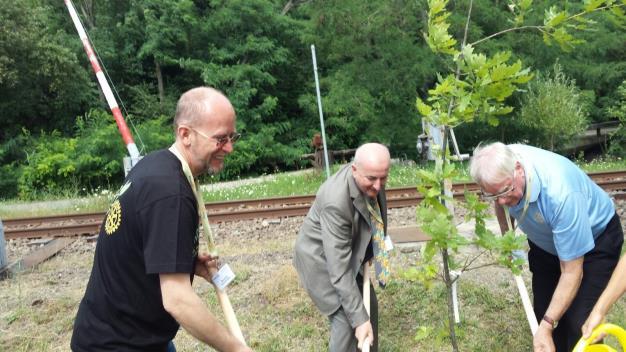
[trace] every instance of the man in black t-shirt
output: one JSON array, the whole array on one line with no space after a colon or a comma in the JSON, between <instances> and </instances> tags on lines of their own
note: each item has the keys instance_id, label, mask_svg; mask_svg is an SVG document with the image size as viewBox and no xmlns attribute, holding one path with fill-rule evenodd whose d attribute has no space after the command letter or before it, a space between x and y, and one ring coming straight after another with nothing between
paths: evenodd
<instances>
[{"instance_id":1,"label":"man in black t-shirt","mask_svg":"<svg viewBox=\"0 0 626 352\"><path fill-rule=\"evenodd\" d=\"M198 230L199 216L197 200L190 180L204 173L216 173L222 169L224 157L233 150L233 143L240 137L235 131L235 112L227 98L215 89L200 86L184 93L179 100L174 121L176 141L170 150L160 150L147 155L132 169L108 210L98 238L91 275L75 321L71 347L75 351L165 351L173 349L172 341L180 325L196 338L220 351L251 351L221 325L191 287L194 273L210 281L209 269L213 270L216 266L215 258L198 253L199 234Z\"/></svg>"}]
</instances>

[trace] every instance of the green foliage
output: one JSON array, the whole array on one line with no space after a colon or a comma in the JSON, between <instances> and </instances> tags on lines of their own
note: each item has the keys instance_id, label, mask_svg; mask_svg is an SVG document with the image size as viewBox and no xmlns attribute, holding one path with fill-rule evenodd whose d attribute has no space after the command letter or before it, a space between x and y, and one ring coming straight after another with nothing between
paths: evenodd
<instances>
[{"instance_id":1,"label":"green foliage","mask_svg":"<svg viewBox=\"0 0 626 352\"><path fill-rule=\"evenodd\" d=\"M123 178L123 168L122 159L127 154L118 132L117 127L110 114L101 110L92 110L87 116L77 118L76 125L76 132L74 137L62 137L58 131L49 133L43 132L37 138L35 143L27 152L27 162L18 180L19 196L24 199L34 199L40 192L51 193L61 193L65 190L74 190L74 194L86 194L103 185L114 186L120 183ZM145 122L137 127L145 139L145 143L154 150L166 147L173 142L173 133L164 116Z\"/></svg>"},{"instance_id":2,"label":"green foliage","mask_svg":"<svg viewBox=\"0 0 626 352\"><path fill-rule=\"evenodd\" d=\"M178 98L170 94L165 96L163 102L160 101L158 95L154 94L155 88L150 83L145 83L129 87L127 91L130 103L128 103L128 116L125 116L129 123L136 122L143 122L154 119L159 119L166 115L171 121L175 110L177 99ZM144 136L136 136L142 138Z\"/></svg>"},{"instance_id":3,"label":"green foliage","mask_svg":"<svg viewBox=\"0 0 626 352\"><path fill-rule=\"evenodd\" d=\"M0 199L7 199L16 197L18 195L17 190L17 180L20 176L22 171L22 167L15 162L11 162L0 165L0 172L3 176L0 180Z\"/></svg>"},{"instance_id":4,"label":"green foliage","mask_svg":"<svg viewBox=\"0 0 626 352\"><path fill-rule=\"evenodd\" d=\"M246 1L216 1L212 3L214 10L206 19L204 31L208 37L213 38L208 45L206 63L196 63L188 61L184 65L196 66L200 71L204 83L222 89L233 103L237 111L238 119L238 127L244 135L244 140L236 147L242 153L229 159L227 173L254 172L265 172L284 165L293 167L298 164L300 156L308 151L304 146L310 137L305 134L302 127L291 114L299 114L288 102L295 102L299 89L291 86L287 79L290 75L299 76L296 60L298 54L300 23L288 17L277 15L277 10L271 2L264 0ZM298 137L294 138L294 131L299 131ZM222 34L229 33L228 37Z\"/></svg>"},{"instance_id":5,"label":"green foliage","mask_svg":"<svg viewBox=\"0 0 626 352\"><path fill-rule=\"evenodd\" d=\"M626 80L622 82L616 93L622 98L617 101L616 105L608 108L607 113L610 117L618 119L620 123L617 130L612 134L609 151L610 154L620 157L624 157L626 154Z\"/></svg>"},{"instance_id":6,"label":"green foliage","mask_svg":"<svg viewBox=\"0 0 626 352\"><path fill-rule=\"evenodd\" d=\"M0 121L1 138L8 138L20 133L20 129L25 126L40 128L48 130L57 129L64 131L71 131L71 117L81 113L96 94L86 70L80 67L76 54L67 46L68 36L59 29L54 17L47 15L52 11L51 6L43 5L39 0L5 1L0 8L0 90L0 109L3 113L3 117Z\"/></svg>"},{"instance_id":7,"label":"green foliage","mask_svg":"<svg viewBox=\"0 0 626 352\"><path fill-rule=\"evenodd\" d=\"M454 55L458 53L458 51L455 47L457 41L448 32L450 25L446 20L451 14L445 9L448 3L448 0L429 0L428 5L429 9L428 14L428 31L424 36L428 45L433 52L438 53Z\"/></svg>"},{"instance_id":8,"label":"green foliage","mask_svg":"<svg viewBox=\"0 0 626 352\"><path fill-rule=\"evenodd\" d=\"M580 89L586 91L593 91L596 98L593 105L589 111L591 122L600 122L609 120L605 113L607 107L614 105L618 97L614 94L618 86L626 77L626 63L623 59L626 55L626 47L620 44L625 34L624 17L615 17L609 12L626 6L616 4L607 11L601 11L604 5L599 7L593 12L573 18L574 22L569 27L579 40L585 41L585 45L579 45L572 52L563 52L558 45L550 47L542 44L542 39L536 36L519 36L515 43L511 43L513 50L527 65L531 66L536 70L545 72L549 71L557 60L562 66L564 73L575 80ZM549 9L550 2L533 4L536 10L529 15L533 21L538 21L540 16ZM570 13L585 11L583 2L572 2L564 6ZM577 18L584 17L594 21L580 28Z\"/></svg>"},{"instance_id":9,"label":"green foliage","mask_svg":"<svg viewBox=\"0 0 626 352\"><path fill-rule=\"evenodd\" d=\"M422 29L424 25L421 15L425 10L424 2L415 2L376 0L366 2L355 0L327 0L310 2L302 6L300 11L310 18L311 33L307 33L303 41L308 45L315 44L327 135L330 149L353 148L359 144L368 141L376 141L388 144L396 154L415 155L415 139L420 123L414 119L416 111L412 103L416 91L425 91L432 80L432 70L442 66L430 50L417 40L416 36ZM303 62L307 69L307 93L300 98L301 107L311 119L312 126L319 126L310 53Z\"/></svg>"},{"instance_id":10,"label":"green foliage","mask_svg":"<svg viewBox=\"0 0 626 352\"><path fill-rule=\"evenodd\" d=\"M110 82L119 96L118 103L128 109L128 121L139 124L173 114L179 94L196 85L213 84L233 98L245 140L236 148L221 179L302 167L300 155L311 152L310 137L320 130L309 46L315 43L329 149L353 148L366 141L378 141L389 145L394 156L413 158L421 120L416 117L415 94L431 107L438 104L443 108L440 118L458 126L457 139L465 151L482 139L518 140L532 134L516 120L500 114L519 107L519 99L505 98L529 72L523 70L548 71L558 57L566 75L573 78L593 103L589 111L591 122L607 121L607 111L621 102L616 89L625 78L624 3L616 1L565 2L560 10L552 7L552 2L473 0L474 14L468 23L467 44L461 47L469 2L358 0L297 1L286 15L280 14L286 1L266 0L211 1L137 0L129 1L83 1L74 3ZM0 124L0 146L20 136L22 128L70 138L77 132L76 116L86 115L90 109L107 107L63 2L25 0L8 2L0 8L0 107L4 114ZM0 161L0 167L11 175L2 181L6 196L17 191L15 185L27 158L23 155L8 152ZM143 141L147 152L172 136L168 129L163 139L134 135L140 149ZM588 43L566 54L560 48L571 35ZM468 66L462 85L453 74L458 64ZM544 46L538 28L554 46ZM504 77L517 70L518 78ZM30 143L39 143L35 134ZM490 89L475 89L483 84ZM494 34L490 41L481 40Z\"/></svg>"},{"instance_id":11,"label":"green foliage","mask_svg":"<svg viewBox=\"0 0 626 352\"><path fill-rule=\"evenodd\" d=\"M18 180L22 172L23 166L19 164L16 160L21 160L26 158L25 149L28 149L32 141L29 134L27 132L23 132L9 139L0 146L0 174L4 176L0 178L0 198L7 199L16 197L18 193L17 188Z\"/></svg>"},{"instance_id":12,"label":"green foliage","mask_svg":"<svg viewBox=\"0 0 626 352\"><path fill-rule=\"evenodd\" d=\"M498 53L489 59L483 54L475 54L472 46L466 45L460 55L455 55L456 61L460 70L464 73L463 79L457 78L457 74L449 74L445 78L438 74L438 82L434 89L428 90L429 96L426 103L417 97L417 108L421 115L430 123L442 126L456 127L460 124L471 122L478 117L492 125L497 125L499 121L496 116L507 114L512 111L512 107L506 105L505 99L513 93L518 85L528 82L532 77L528 69L522 69L521 62L517 61L511 65L507 64L511 54L506 52Z\"/></svg>"},{"instance_id":13,"label":"green foliage","mask_svg":"<svg viewBox=\"0 0 626 352\"><path fill-rule=\"evenodd\" d=\"M582 94L573 80L565 76L559 64L555 64L553 73L545 75L539 74L536 80L529 84L527 93L523 97L522 105L518 115L521 123L533 132L530 136L529 143L554 151L558 145L564 147L570 144L575 136L586 130L588 123L586 110L582 100Z\"/></svg>"},{"instance_id":14,"label":"green foliage","mask_svg":"<svg viewBox=\"0 0 626 352\"><path fill-rule=\"evenodd\" d=\"M174 143L174 133L172 121L172 118L162 115L161 115L154 118L143 121L137 124L136 129L136 135L140 137L140 141L134 141L143 147L140 154L144 155L148 153L159 149L168 148ZM114 136L117 138L116 142L121 142L118 135Z\"/></svg>"},{"instance_id":15,"label":"green foliage","mask_svg":"<svg viewBox=\"0 0 626 352\"><path fill-rule=\"evenodd\" d=\"M72 179L76 177L76 167L70 154L75 155L76 145L76 140L72 138L60 138L60 132L53 132L49 134L42 133L34 149L28 155L28 162L18 182L18 188L20 197L25 198L33 197L36 193L38 189L50 191L58 191Z\"/></svg>"}]
</instances>

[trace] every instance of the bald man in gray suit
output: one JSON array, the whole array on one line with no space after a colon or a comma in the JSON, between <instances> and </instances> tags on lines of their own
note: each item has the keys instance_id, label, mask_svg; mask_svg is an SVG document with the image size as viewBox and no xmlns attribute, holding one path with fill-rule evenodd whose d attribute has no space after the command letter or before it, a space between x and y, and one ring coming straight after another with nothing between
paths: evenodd
<instances>
[{"instance_id":1,"label":"bald man in gray suit","mask_svg":"<svg viewBox=\"0 0 626 352\"><path fill-rule=\"evenodd\" d=\"M329 351L334 352L355 351L360 348L367 337L372 344L372 351L377 351L378 340L377 335L377 301L373 288L371 288L371 318L366 312L362 297L362 269L364 263L373 257L372 236L375 226L366 202L378 203L385 233L387 224L386 199L384 189L390 166L390 157L388 149L381 144L369 143L361 146L357 149L353 163L343 167L323 184L317 192L316 199L303 223L295 244L294 263L302 284L322 314L328 316L330 324L330 334Z\"/></svg>"}]
</instances>

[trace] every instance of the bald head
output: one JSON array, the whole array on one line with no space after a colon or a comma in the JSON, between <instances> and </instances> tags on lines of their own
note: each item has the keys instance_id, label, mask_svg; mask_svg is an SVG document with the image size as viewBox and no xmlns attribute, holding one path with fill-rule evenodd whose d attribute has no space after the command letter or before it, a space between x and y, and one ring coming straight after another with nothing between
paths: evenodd
<instances>
[{"instance_id":1,"label":"bald head","mask_svg":"<svg viewBox=\"0 0 626 352\"><path fill-rule=\"evenodd\" d=\"M175 131L180 125L185 125L194 127L205 122L199 120L203 117L207 117L211 118L217 114L225 111L230 112L234 115L234 109L226 96L220 91L210 87L198 87L189 90L182 95L178 101L174 121Z\"/></svg>"},{"instance_id":2,"label":"bald head","mask_svg":"<svg viewBox=\"0 0 626 352\"><path fill-rule=\"evenodd\" d=\"M185 92L178 101L176 113L174 120L176 143L176 147L188 164L194 176L209 172L213 174L218 172L223 168L226 155L232 153L234 142L240 137L236 132L236 115L233 107L228 99L216 89L208 87L198 87Z\"/></svg>"},{"instance_id":3,"label":"bald head","mask_svg":"<svg viewBox=\"0 0 626 352\"><path fill-rule=\"evenodd\" d=\"M356 150L353 164L352 165L353 176L357 185L363 194L371 198L376 198L380 190L383 189L386 183L390 166L390 155L388 149L384 145L376 143L368 143L361 146Z\"/></svg>"},{"instance_id":4,"label":"bald head","mask_svg":"<svg viewBox=\"0 0 626 352\"><path fill-rule=\"evenodd\" d=\"M390 155L387 147L381 144L377 143L368 143L362 145L356 150L354 160L354 164L358 166L373 165L386 166L387 170L389 168L390 160Z\"/></svg>"}]
</instances>

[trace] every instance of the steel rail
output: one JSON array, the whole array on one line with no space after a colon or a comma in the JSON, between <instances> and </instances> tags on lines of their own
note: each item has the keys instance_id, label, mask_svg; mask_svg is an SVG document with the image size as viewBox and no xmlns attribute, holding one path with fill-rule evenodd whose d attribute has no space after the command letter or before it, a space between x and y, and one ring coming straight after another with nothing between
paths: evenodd
<instances>
[{"instance_id":1,"label":"steel rail","mask_svg":"<svg viewBox=\"0 0 626 352\"><path fill-rule=\"evenodd\" d=\"M225 222L247 220L258 218L269 218L299 216L306 215L315 197L314 195L304 195L251 200L244 200L207 203L206 206L211 222ZM58 237L76 235L97 234L105 214L104 212L25 218L4 221L6 239L19 238ZM616 192L612 195L617 199L626 199L626 171L606 172L589 174L605 191ZM397 208L415 206L423 199L415 187L387 189L388 208ZM464 191L477 192L478 186L474 183L467 182L453 184L453 197L462 199Z\"/></svg>"},{"instance_id":2,"label":"steel rail","mask_svg":"<svg viewBox=\"0 0 626 352\"><path fill-rule=\"evenodd\" d=\"M259 199L237 200L205 203L206 209L210 212L218 212L227 209L238 209L267 207L279 205L304 204L310 204L315 196L311 195L299 195L295 196L278 197ZM84 213L64 215L56 215L44 217L31 217L3 220L6 227L13 227L26 225L39 224L44 222L83 221L94 221L94 218L104 218L105 212L93 212L91 213ZM611 171L588 174L597 182L601 182L603 180L617 178L626 178L626 171ZM386 190L390 199L396 195L410 197L416 196L418 193L415 187L403 187ZM472 191L478 189L478 186L472 182L453 183L453 191L459 191L465 189Z\"/></svg>"}]
</instances>

